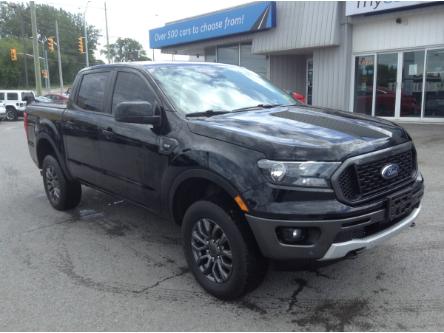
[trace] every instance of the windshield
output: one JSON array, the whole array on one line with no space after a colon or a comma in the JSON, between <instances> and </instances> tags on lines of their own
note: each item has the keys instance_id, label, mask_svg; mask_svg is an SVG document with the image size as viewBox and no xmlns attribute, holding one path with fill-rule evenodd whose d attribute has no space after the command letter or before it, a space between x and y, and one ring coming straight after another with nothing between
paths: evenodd
<instances>
[{"instance_id":1,"label":"windshield","mask_svg":"<svg viewBox=\"0 0 444 333\"><path fill-rule=\"evenodd\" d=\"M208 111L229 111L261 105L286 105L298 103L292 97L255 73L241 67L210 64L166 64L155 66L147 66L147 69L171 100L176 108L186 114Z\"/></svg>"}]
</instances>

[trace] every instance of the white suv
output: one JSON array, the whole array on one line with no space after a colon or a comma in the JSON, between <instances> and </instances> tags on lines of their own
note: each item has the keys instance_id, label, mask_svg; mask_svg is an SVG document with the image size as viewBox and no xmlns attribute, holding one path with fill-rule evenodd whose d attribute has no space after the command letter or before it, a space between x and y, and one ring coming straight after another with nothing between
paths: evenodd
<instances>
[{"instance_id":1,"label":"white suv","mask_svg":"<svg viewBox=\"0 0 444 333\"><path fill-rule=\"evenodd\" d=\"M0 102L0 121L4 119L6 116L6 108L4 104L5 103Z\"/></svg>"},{"instance_id":2,"label":"white suv","mask_svg":"<svg viewBox=\"0 0 444 333\"><path fill-rule=\"evenodd\" d=\"M0 103L4 103L6 108L6 120L16 120L19 116L23 116L27 104L26 99L30 97L34 98L34 94L32 91L16 90L0 90Z\"/></svg>"}]
</instances>

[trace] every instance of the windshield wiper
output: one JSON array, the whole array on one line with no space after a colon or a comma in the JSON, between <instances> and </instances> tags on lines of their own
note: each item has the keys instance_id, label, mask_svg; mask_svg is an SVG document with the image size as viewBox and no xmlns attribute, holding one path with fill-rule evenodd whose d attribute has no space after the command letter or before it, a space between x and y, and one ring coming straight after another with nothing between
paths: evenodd
<instances>
[{"instance_id":1,"label":"windshield wiper","mask_svg":"<svg viewBox=\"0 0 444 333\"><path fill-rule=\"evenodd\" d=\"M250 110L259 109L267 109L275 107L282 106L282 104L259 104L255 106L253 106L245 107L232 110L232 112L238 112Z\"/></svg>"},{"instance_id":2,"label":"windshield wiper","mask_svg":"<svg viewBox=\"0 0 444 333\"><path fill-rule=\"evenodd\" d=\"M207 111L199 112L195 112L186 114L186 117L210 117L216 115L224 114L229 113L229 111L225 111L219 110L221 111L209 110L205 110Z\"/></svg>"}]
</instances>

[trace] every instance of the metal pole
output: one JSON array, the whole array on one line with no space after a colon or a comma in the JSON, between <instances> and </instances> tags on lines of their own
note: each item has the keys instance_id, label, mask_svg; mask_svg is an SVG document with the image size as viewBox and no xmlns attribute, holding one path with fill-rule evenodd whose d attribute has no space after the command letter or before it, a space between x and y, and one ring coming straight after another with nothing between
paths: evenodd
<instances>
[{"instance_id":1,"label":"metal pole","mask_svg":"<svg viewBox=\"0 0 444 333\"><path fill-rule=\"evenodd\" d=\"M105 18L106 32L106 38L107 56L108 64L112 63L111 62L110 56L109 41L109 37L108 22L107 13L107 9L106 0L104 3Z\"/></svg>"},{"instance_id":2,"label":"metal pole","mask_svg":"<svg viewBox=\"0 0 444 333\"><path fill-rule=\"evenodd\" d=\"M154 51L156 50L152 49L152 61L154 61Z\"/></svg>"},{"instance_id":3,"label":"metal pole","mask_svg":"<svg viewBox=\"0 0 444 333\"><path fill-rule=\"evenodd\" d=\"M46 85L46 89L49 90L50 90L50 84L49 71L48 58L48 54L47 50L43 45L44 54L46 74L46 80L45 78Z\"/></svg>"},{"instance_id":4,"label":"metal pole","mask_svg":"<svg viewBox=\"0 0 444 333\"><path fill-rule=\"evenodd\" d=\"M42 91L41 80L40 64L39 59L39 50L37 36L37 24L35 6L34 0L30 2L31 20L33 40L33 46L34 66L35 78L36 92L37 96L40 96Z\"/></svg>"},{"instance_id":5,"label":"metal pole","mask_svg":"<svg viewBox=\"0 0 444 333\"><path fill-rule=\"evenodd\" d=\"M85 8L84 15L84 33L85 49L85 53L86 67L89 67L89 63L88 40L87 30L86 15L87 8L89 1L88 1Z\"/></svg>"},{"instance_id":6,"label":"metal pole","mask_svg":"<svg viewBox=\"0 0 444 333\"><path fill-rule=\"evenodd\" d=\"M56 19L55 23L56 33L57 47L58 65L59 73L60 93L63 94L64 92L63 75L62 70L61 51L61 45L59 35L58 22Z\"/></svg>"},{"instance_id":7,"label":"metal pole","mask_svg":"<svg viewBox=\"0 0 444 333\"><path fill-rule=\"evenodd\" d=\"M20 19L21 25L20 23L21 34L23 46L23 53L27 54L26 40L25 42L24 31L24 23L22 17L20 17ZM24 63L25 81L25 86L27 89L29 85L28 72L28 68L27 59L28 58L24 57Z\"/></svg>"}]
</instances>

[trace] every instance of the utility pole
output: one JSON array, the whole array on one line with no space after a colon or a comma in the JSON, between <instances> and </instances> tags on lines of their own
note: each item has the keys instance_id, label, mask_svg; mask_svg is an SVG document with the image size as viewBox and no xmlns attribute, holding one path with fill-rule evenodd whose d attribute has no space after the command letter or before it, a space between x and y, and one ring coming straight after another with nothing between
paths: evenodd
<instances>
[{"instance_id":1,"label":"utility pole","mask_svg":"<svg viewBox=\"0 0 444 333\"><path fill-rule=\"evenodd\" d=\"M62 70L61 53L61 45L59 35L58 22L56 19L55 24L56 34L57 46L58 66L59 72L60 92L62 94L64 93L63 76Z\"/></svg>"},{"instance_id":2,"label":"utility pole","mask_svg":"<svg viewBox=\"0 0 444 333\"><path fill-rule=\"evenodd\" d=\"M107 59L109 65L111 62L110 58L109 39L108 22L107 13L107 9L106 0L104 3L105 18L106 32L106 39L107 55Z\"/></svg>"},{"instance_id":3,"label":"utility pole","mask_svg":"<svg viewBox=\"0 0 444 333\"><path fill-rule=\"evenodd\" d=\"M37 35L37 27L36 14L35 5L34 1L30 1L31 20L33 40L33 45L34 67L35 77L36 93L38 97L42 94L41 77L39 57L39 51Z\"/></svg>"},{"instance_id":4,"label":"utility pole","mask_svg":"<svg viewBox=\"0 0 444 333\"><path fill-rule=\"evenodd\" d=\"M46 88L48 91L50 88L49 68L48 61L48 53L46 48L43 44L44 59L44 63L46 72L45 82ZM46 43L46 41L43 42Z\"/></svg>"},{"instance_id":5,"label":"utility pole","mask_svg":"<svg viewBox=\"0 0 444 333\"><path fill-rule=\"evenodd\" d=\"M89 0L86 4L84 14L84 35L85 49L85 53L86 67L89 67L88 41L87 29L86 16L86 12L90 1Z\"/></svg>"},{"instance_id":6,"label":"utility pole","mask_svg":"<svg viewBox=\"0 0 444 333\"><path fill-rule=\"evenodd\" d=\"M22 18L20 18L20 26L22 38L23 47L23 51L26 55L27 52L26 41L25 42L24 31L24 23ZM28 62L26 56L23 59L24 63L25 81L25 86L27 89L29 85L28 72Z\"/></svg>"}]
</instances>

